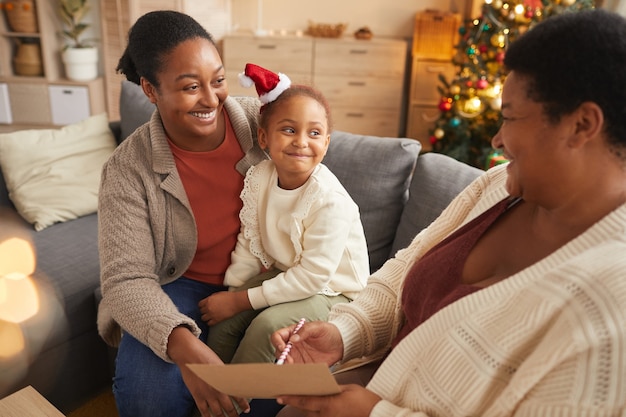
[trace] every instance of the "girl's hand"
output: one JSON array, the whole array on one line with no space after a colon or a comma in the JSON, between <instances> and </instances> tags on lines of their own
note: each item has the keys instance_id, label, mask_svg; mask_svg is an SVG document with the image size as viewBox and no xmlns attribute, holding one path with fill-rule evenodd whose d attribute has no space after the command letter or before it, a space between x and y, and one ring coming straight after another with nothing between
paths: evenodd
<instances>
[{"instance_id":1,"label":"girl's hand","mask_svg":"<svg viewBox=\"0 0 626 417\"><path fill-rule=\"evenodd\" d=\"M341 360L343 353L343 342L341 336L337 327L329 323L320 321L306 322L294 336L293 331L296 325L289 326L278 330L272 334L271 341L276 349L275 355L278 359L286 345L289 340L292 345L291 349L285 363L324 363L330 366Z\"/></svg>"},{"instance_id":2,"label":"girl's hand","mask_svg":"<svg viewBox=\"0 0 626 417\"><path fill-rule=\"evenodd\" d=\"M222 291L213 294L199 302L198 306L202 314L201 319L209 325L214 325L235 315L240 312L252 309L247 295L247 291L240 291L234 292L226 291Z\"/></svg>"},{"instance_id":3,"label":"girl's hand","mask_svg":"<svg viewBox=\"0 0 626 417\"><path fill-rule=\"evenodd\" d=\"M359 385L353 384L340 386L341 390L339 394L328 396L284 396L276 398L278 403L292 406L301 410L305 416L328 417L368 417L374 407L381 399L378 395Z\"/></svg>"}]
</instances>

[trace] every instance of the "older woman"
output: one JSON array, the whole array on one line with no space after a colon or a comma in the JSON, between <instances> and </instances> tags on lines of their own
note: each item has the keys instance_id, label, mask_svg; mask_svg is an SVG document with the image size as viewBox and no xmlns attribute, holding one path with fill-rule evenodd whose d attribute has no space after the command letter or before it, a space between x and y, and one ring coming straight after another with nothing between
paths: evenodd
<instances>
[{"instance_id":1,"label":"older woman","mask_svg":"<svg viewBox=\"0 0 626 417\"><path fill-rule=\"evenodd\" d=\"M294 337L289 362L315 361L330 364L383 352L387 354L381 364L343 373L343 381L366 380L377 370L366 387L347 383L339 395L323 397L280 397L278 402L291 405L278 415L361 416L455 416L624 415L626 409L626 126L626 19L600 9L551 17L522 36L508 48L505 63L510 71L504 86L502 112L504 123L492 142L510 162L489 171L467 188L428 229L370 278L368 286L352 304L334 306L329 323L309 322ZM272 340L279 352L290 338L292 327L275 332Z\"/></svg>"}]
</instances>

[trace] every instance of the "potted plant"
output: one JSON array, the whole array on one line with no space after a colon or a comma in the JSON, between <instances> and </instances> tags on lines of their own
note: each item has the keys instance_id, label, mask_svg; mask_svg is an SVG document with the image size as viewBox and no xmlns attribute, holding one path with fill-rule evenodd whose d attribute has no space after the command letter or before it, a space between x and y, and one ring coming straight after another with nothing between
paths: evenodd
<instances>
[{"instance_id":1,"label":"potted plant","mask_svg":"<svg viewBox=\"0 0 626 417\"><path fill-rule=\"evenodd\" d=\"M88 39L83 38L85 31L90 25L83 21L87 13L90 9L89 0L59 0L59 13L65 28L61 33L67 41L62 51L62 60L65 66L67 79L78 81L88 81L96 78L98 74L98 51L94 44L95 39L92 38Z\"/></svg>"}]
</instances>

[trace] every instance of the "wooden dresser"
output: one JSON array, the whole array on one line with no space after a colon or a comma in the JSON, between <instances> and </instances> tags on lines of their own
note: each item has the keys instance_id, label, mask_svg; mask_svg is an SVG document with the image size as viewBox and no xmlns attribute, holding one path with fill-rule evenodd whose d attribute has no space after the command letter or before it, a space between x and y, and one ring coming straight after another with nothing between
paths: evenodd
<instances>
[{"instance_id":1,"label":"wooden dresser","mask_svg":"<svg viewBox=\"0 0 626 417\"><path fill-rule=\"evenodd\" d=\"M415 19L411 65L411 78L408 103L407 116L406 136L420 141L423 151L431 150L432 146L429 141L429 131L441 114L438 105L441 98L438 87L442 85L439 78L441 74L450 82L456 74L456 66L451 62L455 51L454 47L458 40L458 30L461 24L461 15L437 11L424 11L416 14Z\"/></svg>"},{"instance_id":2,"label":"wooden dresser","mask_svg":"<svg viewBox=\"0 0 626 417\"><path fill-rule=\"evenodd\" d=\"M255 37L249 34L234 34L223 37L222 51L231 95L257 95L254 88L241 88L237 76L248 62L263 66L273 71L286 73L293 82L311 84L323 92L332 108L335 129L363 134L395 137L399 135L402 110L404 79L407 51L407 44L404 40L388 39L357 40L351 37L337 38L316 38L305 36L275 36Z\"/></svg>"}]
</instances>

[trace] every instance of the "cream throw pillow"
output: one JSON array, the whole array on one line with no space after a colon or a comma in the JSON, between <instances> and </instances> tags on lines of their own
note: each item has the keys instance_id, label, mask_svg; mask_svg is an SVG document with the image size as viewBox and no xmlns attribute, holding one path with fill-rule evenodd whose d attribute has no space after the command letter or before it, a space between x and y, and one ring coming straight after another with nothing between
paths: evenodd
<instances>
[{"instance_id":1,"label":"cream throw pillow","mask_svg":"<svg viewBox=\"0 0 626 417\"><path fill-rule=\"evenodd\" d=\"M54 130L45 129L17 131L0 135L0 165L6 183L10 198L21 216L34 226L35 230L40 231L55 223L65 221L96 212L101 168L116 146L115 138L109 128L107 116L103 113L89 117L83 121Z\"/></svg>"}]
</instances>

